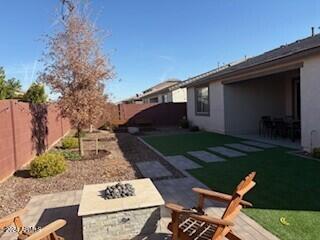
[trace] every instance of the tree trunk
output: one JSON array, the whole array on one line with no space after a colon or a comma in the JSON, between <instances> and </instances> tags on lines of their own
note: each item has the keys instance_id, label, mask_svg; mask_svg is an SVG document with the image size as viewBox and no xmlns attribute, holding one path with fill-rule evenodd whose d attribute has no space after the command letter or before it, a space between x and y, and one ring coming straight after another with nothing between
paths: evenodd
<instances>
[{"instance_id":1,"label":"tree trunk","mask_svg":"<svg viewBox=\"0 0 320 240\"><path fill-rule=\"evenodd\" d=\"M95 143L96 155L98 155L99 151L99 147L98 138L96 138Z\"/></svg>"},{"instance_id":2,"label":"tree trunk","mask_svg":"<svg viewBox=\"0 0 320 240\"><path fill-rule=\"evenodd\" d=\"M92 133L93 131L93 126L94 125L90 124L89 132Z\"/></svg>"},{"instance_id":3,"label":"tree trunk","mask_svg":"<svg viewBox=\"0 0 320 240\"><path fill-rule=\"evenodd\" d=\"M78 138L79 152L80 156L83 156L84 154L83 147L83 143L81 137L81 129L79 126L77 130L78 132Z\"/></svg>"}]
</instances>

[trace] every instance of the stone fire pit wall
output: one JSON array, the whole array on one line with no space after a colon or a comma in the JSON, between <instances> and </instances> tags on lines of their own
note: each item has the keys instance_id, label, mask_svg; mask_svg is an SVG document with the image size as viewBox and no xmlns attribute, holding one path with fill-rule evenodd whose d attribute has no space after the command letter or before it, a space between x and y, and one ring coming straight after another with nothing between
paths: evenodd
<instances>
[{"instance_id":1,"label":"stone fire pit wall","mask_svg":"<svg viewBox=\"0 0 320 240\"><path fill-rule=\"evenodd\" d=\"M130 239L139 235L146 236L155 232L157 224L160 218L160 207L152 207L150 208L138 209L136 210L122 211L109 214L105 214L95 215L88 217L83 217L83 239L89 240L110 239Z\"/></svg>"},{"instance_id":2,"label":"stone fire pit wall","mask_svg":"<svg viewBox=\"0 0 320 240\"><path fill-rule=\"evenodd\" d=\"M114 183L101 184L93 185L85 185L82 194L78 215L82 217L83 233L83 240L118 240L131 239L138 236L148 236L155 232L160 219L160 214L161 206L164 205L164 201L150 179L137 179L139 180L125 181L121 183L131 183L135 190L135 196L131 196L123 198L111 199L104 199L104 191L106 187L116 184Z\"/></svg>"}]
</instances>

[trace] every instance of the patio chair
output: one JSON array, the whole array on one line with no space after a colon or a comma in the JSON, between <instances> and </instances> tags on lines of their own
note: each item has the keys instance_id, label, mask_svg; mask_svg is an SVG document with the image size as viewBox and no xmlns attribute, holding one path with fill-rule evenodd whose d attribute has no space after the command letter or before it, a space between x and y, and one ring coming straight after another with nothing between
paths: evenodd
<instances>
[{"instance_id":1,"label":"patio chair","mask_svg":"<svg viewBox=\"0 0 320 240\"><path fill-rule=\"evenodd\" d=\"M273 122L274 124L274 133L275 137L287 137L288 133L288 128L287 124L288 125L284 120L283 118L274 118Z\"/></svg>"},{"instance_id":2,"label":"patio chair","mask_svg":"<svg viewBox=\"0 0 320 240\"><path fill-rule=\"evenodd\" d=\"M272 139L272 137L274 133L275 127L274 129L273 121L272 121L270 116L262 116L259 122L259 133L260 137L262 135L265 137L269 135Z\"/></svg>"},{"instance_id":3,"label":"patio chair","mask_svg":"<svg viewBox=\"0 0 320 240\"><path fill-rule=\"evenodd\" d=\"M243 200L243 196L251 189L255 186L255 182L253 180L256 174L255 172L252 172L239 184L232 195L229 195L213 191L199 188L192 188L193 191L199 194L199 199L196 211L190 209L186 209L179 205L171 203L165 205L172 211L172 221L169 223L168 228L172 233L172 240L189 240L193 239L210 240L221 240L225 238L232 240L241 240L241 238L232 231L233 222L243 206L252 206L252 204ZM205 214L203 210L204 206L204 202L206 198L209 199L224 202L228 204L221 218L216 218L212 216Z\"/></svg>"},{"instance_id":4,"label":"patio chair","mask_svg":"<svg viewBox=\"0 0 320 240\"><path fill-rule=\"evenodd\" d=\"M289 125L289 133L291 134L289 134L292 141L293 142L295 142L295 140L301 138L301 122L299 121L294 121L290 124Z\"/></svg>"},{"instance_id":5,"label":"patio chair","mask_svg":"<svg viewBox=\"0 0 320 240\"><path fill-rule=\"evenodd\" d=\"M17 232L18 235L17 240L44 240L48 239L53 240L64 240L64 238L57 235L56 231L66 225L66 221L62 219L57 220L40 229L39 231L33 231L35 232L30 231L29 227L24 226L22 222L21 217L26 211L26 209L22 209L9 215L5 217L0 219L0 230L2 229L6 230L10 232ZM12 226L14 228L9 228Z\"/></svg>"}]
</instances>

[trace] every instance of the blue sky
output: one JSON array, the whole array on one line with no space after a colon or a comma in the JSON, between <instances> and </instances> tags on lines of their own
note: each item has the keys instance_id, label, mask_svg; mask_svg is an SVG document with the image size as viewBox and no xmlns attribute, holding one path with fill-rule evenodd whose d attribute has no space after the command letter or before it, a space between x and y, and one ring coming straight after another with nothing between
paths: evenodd
<instances>
[{"instance_id":1,"label":"blue sky","mask_svg":"<svg viewBox=\"0 0 320 240\"><path fill-rule=\"evenodd\" d=\"M117 73L117 78L107 85L107 91L111 93L115 101L132 95L168 78L177 78L183 80L187 78L212 69L216 67L218 63L222 64L248 56L256 55L265 51L310 35L310 27L314 25L317 29L320 25L320 1L312 0L271 0L267 1L231 0L163 0L159 1L141 0L92 0L92 10L97 26L102 29L110 32L111 36L104 41L103 50L110 56ZM55 14L60 5L58 0L12 0L1 2L0 27L1 34L0 41L0 66L4 67L9 77L15 77L21 80L25 90L36 77L37 73L42 67L37 63L45 46L40 39L44 34L50 34L54 30Z\"/></svg>"}]
</instances>

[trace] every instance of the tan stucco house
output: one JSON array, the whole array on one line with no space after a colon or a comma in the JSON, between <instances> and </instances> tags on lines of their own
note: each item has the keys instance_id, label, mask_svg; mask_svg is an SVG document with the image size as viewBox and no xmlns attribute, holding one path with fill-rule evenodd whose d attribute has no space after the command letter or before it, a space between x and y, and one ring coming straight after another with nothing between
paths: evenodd
<instances>
[{"instance_id":1,"label":"tan stucco house","mask_svg":"<svg viewBox=\"0 0 320 240\"><path fill-rule=\"evenodd\" d=\"M267 115L275 117L286 116L291 116L295 119L301 120L301 146L307 151L314 147L320 147L320 35L315 35L280 47L264 53L255 57L245 59L239 62L230 64L186 80L180 87L187 88L187 112L189 121L205 130L234 135L258 133L258 124L261 117Z\"/></svg>"},{"instance_id":2,"label":"tan stucco house","mask_svg":"<svg viewBox=\"0 0 320 240\"><path fill-rule=\"evenodd\" d=\"M187 93L186 88L180 88L179 85L182 82L179 80L167 80L149 88L144 91L143 92L139 97L139 99L141 99L143 103L165 103L174 102L172 103L186 102L187 98Z\"/></svg>"}]
</instances>

